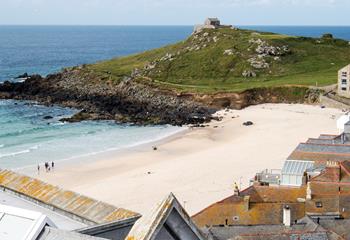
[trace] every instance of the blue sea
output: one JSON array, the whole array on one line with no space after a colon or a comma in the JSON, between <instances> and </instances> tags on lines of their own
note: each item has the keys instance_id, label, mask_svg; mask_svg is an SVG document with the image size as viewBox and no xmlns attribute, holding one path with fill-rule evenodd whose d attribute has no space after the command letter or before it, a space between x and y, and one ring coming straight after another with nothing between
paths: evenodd
<instances>
[{"instance_id":1,"label":"blue sea","mask_svg":"<svg viewBox=\"0 0 350 240\"><path fill-rule=\"evenodd\" d=\"M32 102L8 100L0 100L0 168L18 168L35 165L47 161L55 161L70 160L106 151L122 149L163 138L181 130L181 128L169 126L154 126L142 127L123 124L116 124L110 121L103 121L75 123L60 123L59 119L73 114L78 110L59 107L45 107ZM25 72L30 74L37 73L44 75L58 71L65 67L88 63L92 63L106 59L123 56L140 52L177 42L186 38L191 34L193 28L189 26L67 26L0 26L0 82L7 80L15 81L15 77ZM324 33L331 33L336 37L350 40L350 27L301 27L263 26L240 26L244 28L273 32L292 35L316 37L320 36ZM44 119L45 116L52 116L52 119Z\"/></svg>"}]
</instances>

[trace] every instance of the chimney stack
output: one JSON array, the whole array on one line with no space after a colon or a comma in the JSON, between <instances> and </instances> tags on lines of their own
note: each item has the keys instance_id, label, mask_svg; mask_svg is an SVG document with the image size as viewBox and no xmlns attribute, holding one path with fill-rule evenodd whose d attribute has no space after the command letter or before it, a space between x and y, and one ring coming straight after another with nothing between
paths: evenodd
<instances>
[{"instance_id":1,"label":"chimney stack","mask_svg":"<svg viewBox=\"0 0 350 240\"><path fill-rule=\"evenodd\" d=\"M308 182L307 185L306 194L306 198L307 200L311 200L312 198L312 197L311 182Z\"/></svg>"},{"instance_id":2,"label":"chimney stack","mask_svg":"<svg viewBox=\"0 0 350 240\"><path fill-rule=\"evenodd\" d=\"M287 204L285 207L284 205L283 212L283 223L286 227L290 227L291 225L291 211L289 206Z\"/></svg>"},{"instance_id":3,"label":"chimney stack","mask_svg":"<svg viewBox=\"0 0 350 240\"><path fill-rule=\"evenodd\" d=\"M240 194L240 192L237 184L235 181L234 186L234 196L239 196Z\"/></svg>"},{"instance_id":4,"label":"chimney stack","mask_svg":"<svg viewBox=\"0 0 350 240\"><path fill-rule=\"evenodd\" d=\"M249 211L250 205L250 196L244 196L244 205L245 211Z\"/></svg>"}]
</instances>

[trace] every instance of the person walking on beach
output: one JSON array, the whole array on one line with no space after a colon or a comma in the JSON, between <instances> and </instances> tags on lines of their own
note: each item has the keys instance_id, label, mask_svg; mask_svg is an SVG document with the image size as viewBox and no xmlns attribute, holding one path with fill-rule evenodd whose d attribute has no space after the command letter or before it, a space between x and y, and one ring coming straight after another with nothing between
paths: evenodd
<instances>
[{"instance_id":1,"label":"person walking on beach","mask_svg":"<svg viewBox=\"0 0 350 240\"><path fill-rule=\"evenodd\" d=\"M40 167L39 163L37 167L38 175L40 175Z\"/></svg>"},{"instance_id":2,"label":"person walking on beach","mask_svg":"<svg viewBox=\"0 0 350 240\"><path fill-rule=\"evenodd\" d=\"M53 161L52 161L51 165L51 169L54 170L54 165L55 165Z\"/></svg>"}]
</instances>

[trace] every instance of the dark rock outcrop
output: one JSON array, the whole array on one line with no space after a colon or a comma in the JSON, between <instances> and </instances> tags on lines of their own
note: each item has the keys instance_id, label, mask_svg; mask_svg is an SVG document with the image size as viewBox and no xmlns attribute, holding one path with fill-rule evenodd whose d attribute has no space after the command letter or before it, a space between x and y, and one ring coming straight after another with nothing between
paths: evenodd
<instances>
[{"instance_id":1,"label":"dark rock outcrop","mask_svg":"<svg viewBox=\"0 0 350 240\"><path fill-rule=\"evenodd\" d=\"M17 79L24 78L28 78L29 76L27 72L24 73L16 77Z\"/></svg>"},{"instance_id":2,"label":"dark rock outcrop","mask_svg":"<svg viewBox=\"0 0 350 240\"><path fill-rule=\"evenodd\" d=\"M119 82L115 82L104 79L83 67L77 67L44 77L38 75L29 76L24 82L18 83L5 82L0 85L0 99L9 98L23 100L33 100L48 105L55 104L82 109L79 113L70 118L61 119L61 121L74 122L85 120L113 120L120 122L142 124L166 124L177 125L192 124L197 127L213 119L212 114L217 110L225 108L240 109L253 105L264 103L317 103L321 91L304 87L292 86L250 89L242 92L204 94L194 93L179 93L169 90L165 90L154 86L146 80L141 82L129 77Z\"/></svg>"},{"instance_id":3,"label":"dark rock outcrop","mask_svg":"<svg viewBox=\"0 0 350 240\"><path fill-rule=\"evenodd\" d=\"M79 67L73 69L50 75L44 78L39 75L33 75L27 78L24 82L18 83L6 82L0 85L0 98L7 98L33 100L47 105L54 104L77 108L84 110L69 119L61 119L65 121L73 122L90 119L96 120L101 119L115 120L119 122L128 122L140 124L169 124L176 125L204 123L212 119L211 115L215 112L215 109L207 107L192 100L178 97L171 91L160 90L146 84L142 84L135 81L130 78L126 78L122 81L118 83L110 82L102 80L94 73L85 71Z\"/></svg>"}]
</instances>

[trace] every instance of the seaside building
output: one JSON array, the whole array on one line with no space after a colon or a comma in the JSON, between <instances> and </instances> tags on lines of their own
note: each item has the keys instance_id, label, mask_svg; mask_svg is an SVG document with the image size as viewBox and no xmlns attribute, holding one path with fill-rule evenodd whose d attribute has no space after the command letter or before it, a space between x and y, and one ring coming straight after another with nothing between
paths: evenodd
<instances>
[{"instance_id":1,"label":"seaside building","mask_svg":"<svg viewBox=\"0 0 350 240\"><path fill-rule=\"evenodd\" d=\"M268 170L270 169L265 169L265 170L261 172L256 174L255 178L250 181L250 185L252 185L255 181L259 182L263 185L270 185L268 186L275 185L280 185L281 181L281 170L279 169L274 169Z\"/></svg>"},{"instance_id":2,"label":"seaside building","mask_svg":"<svg viewBox=\"0 0 350 240\"><path fill-rule=\"evenodd\" d=\"M303 183L303 179L305 175L305 171L312 170L315 164L311 161L291 160L286 160L282 169L281 178L281 185L288 186L301 186Z\"/></svg>"},{"instance_id":3,"label":"seaside building","mask_svg":"<svg viewBox=\"0 0 350 240\"><path fill-rule=\"evenodd\" d=\"M203 240L207 239L197 227L173 194L171 194L148 215L142 216L137 213L108 204L43 182L8 170L0 170L0 224L0 240L7 240L121 240Z\"/></svg>"},{"instance_id":4,"label":"seaside building","mask_svg":"<svg viewBox=\"0 0 350 240\"><path fill-rule=\"evenodd\" d=\"M194 221L199 227L210 226L217 226L221 225L226 226L237 225L258 225L262 224L269 225L280 225L283 221L283 216L284 208L287 204L290 208L292 221L303 218L305 216L304 211L304 203L298 200L306 197L305 196L306 188L294 188L282 186L262 186L257 183L242 191L241 191L239 195L233 195L223 200L213 204L196 214L192 217Z\"/></svg>"},{"instance_id":5,"label":"seaside building","mask_svg":"<svg viewBox=\"0 0 350 240\"><path fill-rule=\"evenodd\" d=\"M350 161L343 162L329 162L326 168L322 172L321 174L315 177L311 178L307 186L307 193L305 205L305 214L313 218L332 218L337 219L346 218L346 219L350 218Z\"/></svg>"},{"instance_id":6,"label":"seaside building","mask_svg":"<svg viewBox=\"0 0 350 240\"><path fill-rule=\"evenodd\" d=\"M338 95L343 97L350 98L350 64L339 70L338 75Z\"/></svg>"},{"instance_id":7,"label":"seaside building","mask_svg":"<svg viewBox=\"0 0 350 240\"><path fill-rule=\"evenodd\" d=\"M201 230L208 236L208 239L223 240L290 240L298 239L317 240L337 239L333 233L327 230L320 225L316 223L311 219L307 217L304 217L297 222L299 223L288 226L282 224L278 225L266 225L244 226L217 226L205 227Z\"/></svg>"},{"instance_id":8,"label":"seaside building","mask_svg":"<svg viewBox=\"0 0 350 240\"><path fill-rule=\"evenodd\" d=\"M199 32L204 29L211 29L228 28L232 28L232 25L221 25L221 21L217 18L207 18L204 23L205 24L196 25L194 28L194 33Z\"/></svg>"},{"instance_id":9,"label":"seaside building","mask_svg":"<svg viewBox=\"0 0 350 240\"><path fill-rule=\"evenodd\" d=\"M339 119L336 126L344 131L338 135L321 135L317 138L310 138L304 143L299 144L285 162L280 175L280 184L276 184L278 178L278 171L272 172L266 170L256 175L251 186L242 191L237 191L227 198L211 205L193 216L193 220L210 239L338 239L350 239L350 229L344 226L350 223L350 123L347 116Z\"/></svg>"},{"instance_id":10,"label":"seaside building","mask_svg":"<svg viewBox=\"0 0 350 240\"><path fill-rule=\"evenodd\" d=\"M0 240L107 240L230 240L251 240L259 239L276 240L299 239L319 240L336 239L350 239L350 158L350 121L343 117L337 123L338 128L344 131L338 135L321 135L317 138L310 138L304 143L299 144L284 163L282 170L265 170L257 174L249 188L239 191L237 184L232 195L207 207L191 218L172 193L148 214L143 216L132 211L120 208L93 199L8 170L0 170Z\"/></svg>"},{"instance_id":11,"label":"seaside building","mask_svg":"<svg viewBox=\"0 0 350 240\"><path fill-rule=\"evenodd\" d=\"M26 176L7 170L0 170L0 198L1 202L0 209L0 240L51 240L55 239L66 240L100 239L123 240L131 229L134 224L140 216L139 214L125 209L119 208L103 202L69 191L60 188Z\"/></svg>"},{"instance_id":12,"label":"seaside building","mask_svg":"<svg viewBox=\"0 0 350 240\"><path fill-rule=\"evenodd\" d=\"M175 196L171 193L162 203L158 205L147 215L143 216L140 220L136 222L126 239L127 240L196 240L202 240L206 239L203 234L192 221L188 214L178 201Z\"/></svg>"}]
</instances>

